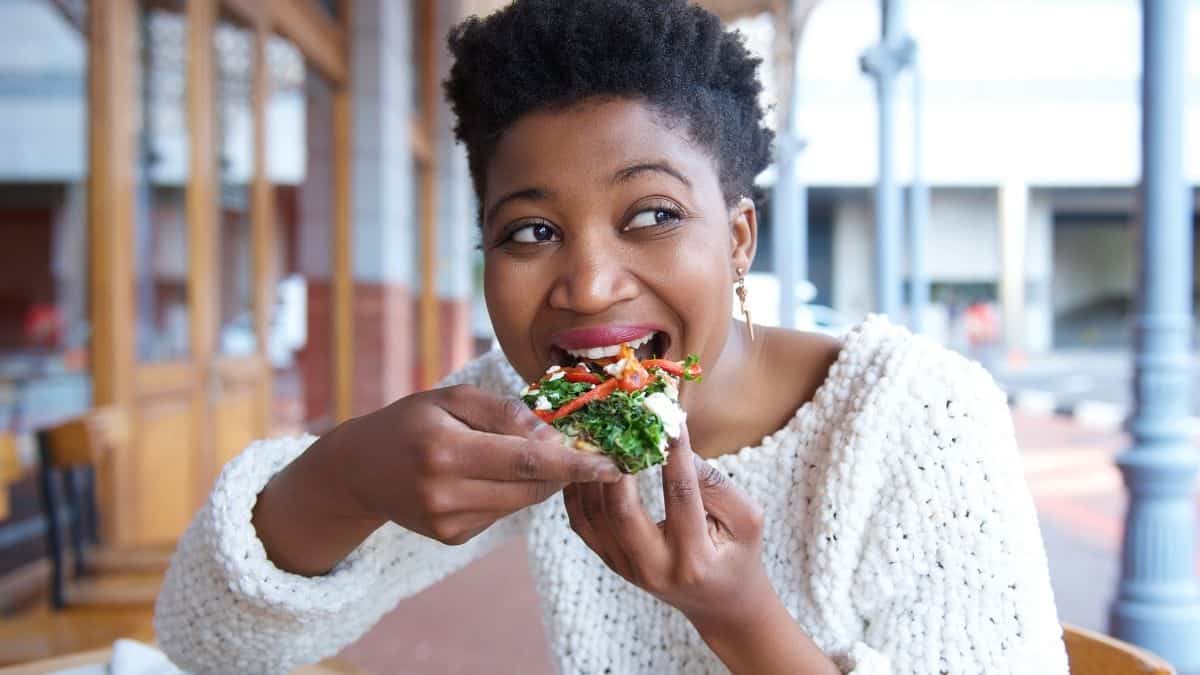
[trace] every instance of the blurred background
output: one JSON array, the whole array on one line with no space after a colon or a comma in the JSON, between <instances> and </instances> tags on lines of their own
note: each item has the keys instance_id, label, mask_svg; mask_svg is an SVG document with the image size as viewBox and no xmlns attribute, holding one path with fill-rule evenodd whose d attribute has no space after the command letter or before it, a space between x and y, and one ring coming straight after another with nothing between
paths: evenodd
<instances>
[{"instance_id":1,"label":"blurred background","mask_svg":"<svg viewBox=\"0 0 1200 675\"><path fill-rule=\"evenodd\" d=\"M449 68L443 37L454 23L505 4L495 0L0 0L0 613L0 666L105 646L121 635L151 641L150 608L167 556L224 463L255 437L328 428L428 385L494 344L481 289L474 196L439 83ZM699 3L719 13L763 60L764 99L779 137L778 162L759 177L760 247L747 287L755 321L835 334L878 311L985 364L1010 395L1028 479L1039 509L1062 620L1138 641L1200 671L1200 651L1180 643L1200 635L1195 476L1200 391L1192 367L1200 173L1200 0L711 0ZM458 673L551 671L523 549L517 541L401 606L342 657L373 672ZM1170 629L1132 626L1109 614L1118 595L1128 496L1117 459L1142 442L1126 421L1152 420L1168 430L1171 476L1129 480L1173 489L1172 515L1155 525L1177 544L1154 572L1141 571L1174 589L1154 612L1190 617ZM1187 191L1186 208L1146 220L1140 189L1145 138L1164 146L1166 190ZM1154 33L1143 12L1153 5L1171 6L1160 66L1172 90L1140 87ZM1180 121L1143 129L1148 108ZM1154 390L1134 386L1157 378L1170 383Z\"/></svg>"}]
</instances>

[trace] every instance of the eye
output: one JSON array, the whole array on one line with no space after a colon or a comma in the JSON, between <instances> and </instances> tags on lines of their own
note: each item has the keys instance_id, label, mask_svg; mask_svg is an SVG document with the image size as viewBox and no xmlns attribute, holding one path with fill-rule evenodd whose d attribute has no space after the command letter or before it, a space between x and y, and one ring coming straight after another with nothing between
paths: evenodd
<instances>
[{"instance_id":1,"label":"eye","mask_svg":"<svg viewBox=\"0 0 1200 675\"><path fill-rule=\"evenodd\" d=\"M550 225L543 223L534 223L518 228L511 233L509 238L512 242L519 243L542 243L555 240L556 236L554 229Z\"/></svg>"},{"instance_id":2,"label":"eye","mask_svg":"<svg viewBox=\"0 0 1200 675\"><path fill-rule=\"evenodd\" d=\"M637 213L630 221L625 229L637 229L667 224L680 219L680 213L671 208L665 207L656 207L643 210Z\"/></svg>"}]
</instances>

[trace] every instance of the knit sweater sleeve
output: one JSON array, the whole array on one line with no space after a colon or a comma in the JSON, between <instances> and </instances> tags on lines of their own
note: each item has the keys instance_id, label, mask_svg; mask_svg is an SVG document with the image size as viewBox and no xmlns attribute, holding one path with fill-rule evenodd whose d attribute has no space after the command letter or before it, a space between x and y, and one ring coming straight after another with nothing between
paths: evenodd
<instances>
[{"instance_id":1,"label":"knit sweater sleeve","mask_svg":"<svg viewBox=\"0 0 1200 675\"><path fill-rule=\"evenodd\" d=\"M528 510L509 516L462 546L447 546L389 523L379 528L330 572L314 578L279 570L268 557L250 519L257 496L271 477L300 455L316 438L309 436L300 438L265 440L254 443L224 467L208 500L182 536L167 573L155 608L155 631L160 648L180 667L198 673L285 673L300 664L315 662L333 655L362 635L401 599L427 587L485 553L498 542L526 528ZM472 382L481 369L475 363L446 380L443 385Z\"/></svg>"},{"instance_id":2,"label":"knit sweater sleeve","mask_svg":"<svg viewBox=\"0 0 1200 675\"><path fill-rule=\"evenodd\" d=\"M1025 483L1011 418L1004 397L983 368L942 350L927 350L910 365L911 378L897 377L888 410L879 465L882 482L869 517L864 546L850 594L863 624L862 638L844 657L844 669L859 675L902 673L1024 673L1067 674L1068 666L1049 579L1047 560L1030 492Z\"/></svg>"}]
</instances>

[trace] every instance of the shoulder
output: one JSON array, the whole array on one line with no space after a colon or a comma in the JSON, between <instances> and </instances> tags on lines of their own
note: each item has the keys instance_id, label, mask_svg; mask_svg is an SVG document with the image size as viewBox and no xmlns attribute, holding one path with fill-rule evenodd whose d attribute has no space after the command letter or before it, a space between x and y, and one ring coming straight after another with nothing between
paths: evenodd
<instances>
[{"instance_id":1,"label":"shoulder","mask_svg":"<svg viewBox=\"0 0 1200 675\"><path fill-rule=\"evenodd\" d=\"M875 320L864 329L859 352L873 355L862 373L865 402L856 426L872 428L871 436L880 449L876 456L881 473L889 477L881 498L920 503L925 516L935 517L943 506L971 502L994 503L1026 492L1020 455L1006 398L989 373L979 364L924 337L913 335L905 329Z\"/></svg>"},{"instance_id":2,"label":"shoulder","mask_svg":"<svg viewBox=\"0 0 1200 675\"><path fill-rule=\"evenodd\" d=\"M966 419L990 425L1009 422L1005 397L990 374L980 365L924 336L916 335L882 317L872 316L854 328L843 340L842 352L831 373L842 380L842 386L856 390L861 398L870 399L868 406L884 414L887 422L909 428L925 423L934 432L950 419Z\"/></svg>"},{"instance_id":3,"label":"shoulder","mask_svg":"<svg viewBox=\"0 0 1200 675\"><path fill-rule=\"evenodd\" d=\"M1020 464L1011 419L1004 394L982 366L924 336L915 335L881 317L871 317L844 336L842 350L819 394L827 419L845 428L848 447L865 456L858 459L876 467L880 474L897 478L888 482L893 486L936 483L959 475L963 467L995 477L1002 472L1006 478L1020 476Z\"/></svg>"},{"instance_id":4,"label":"shoulder","mask_svg":"<svg viewBox=\"0 0 1200 675\"><path fill-rule=\"evenodd\" d=\"M491 393L505 397L517 395L525 384L499 348L494 348L470 361L459 369L441 380L434 388L439 388L463 384L473 385Z\"/></svg>"}]
</instances>

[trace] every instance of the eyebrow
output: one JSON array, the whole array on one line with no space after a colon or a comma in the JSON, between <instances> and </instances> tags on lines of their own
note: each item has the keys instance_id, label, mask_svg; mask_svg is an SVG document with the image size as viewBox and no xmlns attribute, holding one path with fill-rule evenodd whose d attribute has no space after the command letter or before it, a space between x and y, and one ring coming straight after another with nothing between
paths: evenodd
<instances>
[{"instance_id":1,"label":"eyebrow","mask_svg":"<svg viewBox=\"0 0 1200 675\"><path fill-rule=\"evenodd\" d=\"M541 201L548 199L552 196L553 192L540 188L525 188L508 193L501 197L490 207L485 215L484 222L485 225L489 224L493 219L501 207L510 202L518 200Z\"/></svg>"},{"instance_id":2,"label":"eyebrow","mask_svg":"<svg viewBox=\"0 0 1200 675\"><path fill-rule=\"evenodd\" d=\"M627 182L646 172L656 172L668 175L683 183L687 188L692 189L692 183L681 173L664 161L656 161L652 162L643 162L621 169L614 174L611 180L612 184Z\"/></svg>"},{"instance_id":3,"label":"eyebrow","mask_svg":"<svg viewBox=\"0 0 1200 675\"><path fill-rule=\"evenodd\" d=\"M641 162L621 169L614 173L610 181L611 185L627 182L646 172L656 172L665 174L674 178L691 190L693 184L681 173L664 161L654 161L652 162ZM506 194L497 200L487 211L484 218L484 225L490 224L501 207L510 202L519 200L538 201L543 201L552 197L554 192L541 188L534 187L517 190Z\"/></svg>"}]
</instances>

